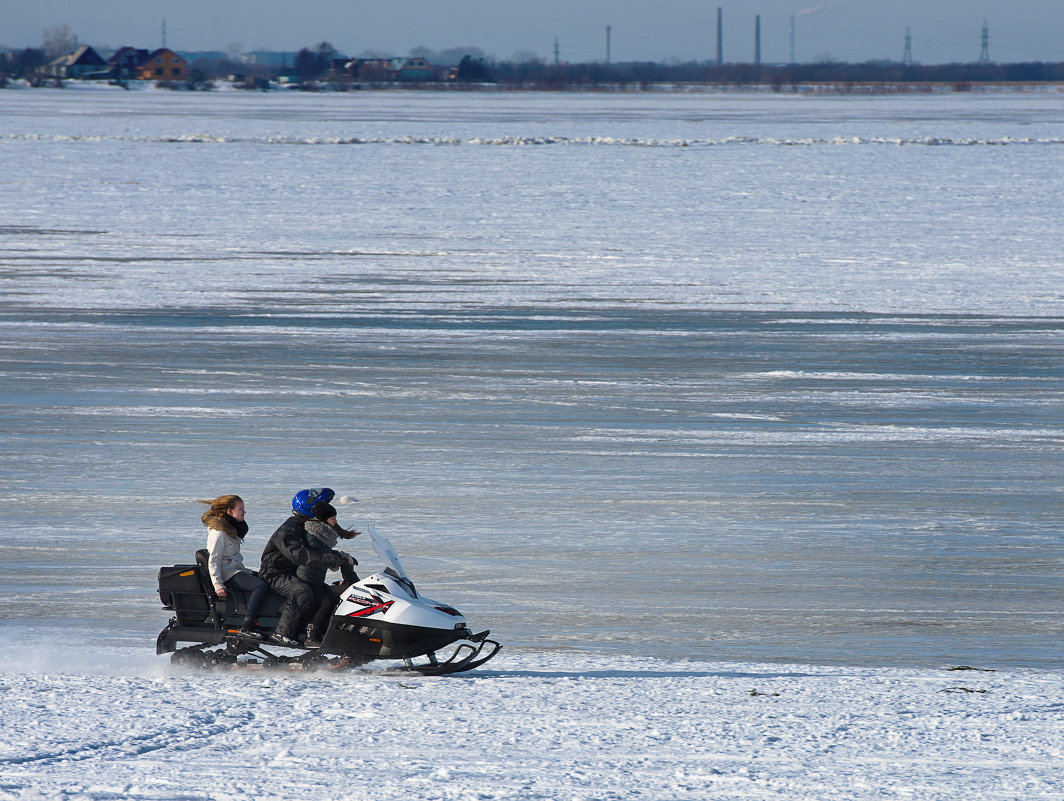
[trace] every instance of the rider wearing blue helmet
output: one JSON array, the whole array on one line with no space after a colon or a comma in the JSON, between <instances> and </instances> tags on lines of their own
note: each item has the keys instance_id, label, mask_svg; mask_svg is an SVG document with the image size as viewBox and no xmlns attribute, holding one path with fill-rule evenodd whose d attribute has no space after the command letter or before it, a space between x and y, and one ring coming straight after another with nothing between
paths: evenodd
<instances>
[{"instance_id":1,"label":"rider wearing blue helmet","mask_svg":"<svg viewBox=\"0 0 1064 801\"><path fill-rule=\"evenodd\" d=\"M330 569L355 562L348 554L330 549L316 550L308 547L305 535L305 523L313 518L313 507L321 502L327 504L336 496L332 489L323 487L299 491L293 498L292 505L293 514L272 535L262 554L259 575L270 587L272 591L286 598L276 629L271 639L285 646L294 647L299 645L296 635L301 622L316 598L316 588L296 576L299 566ZM338 536L349 538L358 533L337 527Z\"/></svg>"},{"instance_id":2,"label":"rider wearing blue helmet","mask_svg":"<svg viewBox=\"0 0 1064 801\"><path fill-rule=\"evenodd\" d=\"M313 517L313 507L318 503L331 503L336 494L331 488L325 487L320 488L302 490L296 493L292 501L292 509L294 513L299 514L309 519Z\"/></svg>"}]
</instances>

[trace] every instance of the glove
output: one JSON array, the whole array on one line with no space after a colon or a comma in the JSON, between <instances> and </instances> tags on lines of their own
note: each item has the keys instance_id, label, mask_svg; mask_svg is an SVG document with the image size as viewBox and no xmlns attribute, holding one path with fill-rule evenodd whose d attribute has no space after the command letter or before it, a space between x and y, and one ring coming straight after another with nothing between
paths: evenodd
<instances>
[{"instance_id":1,"label":"glove","mask_svg":"<svg viewBox=\"0 0 1064 801\"><path fill-rule=\"evenodd\" d=\"M349 554L345 552L337 552L343 560L341 564L345 564L353 566L359 565L358 564L357 560Z\"/></svg>"},{"instance_id":2,"label":"glove","mask_svg":"<svg viewBox=\"0 0 1064 801\"><path fill-rule=\"evenodd\" d=\"M340 569L343 582L349 585L358 581L359 578L353 567L349 565L342 565Z\"/></svg>"},{"instance_id":3,"label":"glove","mask_svg":"<svg viewBox=\"0 0 1064 801\"><path fill-rule=\"evenodd\" d=\"M338 552L330 552L322 555L320 559L321 564L332 570L338 569L344 562L341 556Z\"/></svg>"}]
</instances>

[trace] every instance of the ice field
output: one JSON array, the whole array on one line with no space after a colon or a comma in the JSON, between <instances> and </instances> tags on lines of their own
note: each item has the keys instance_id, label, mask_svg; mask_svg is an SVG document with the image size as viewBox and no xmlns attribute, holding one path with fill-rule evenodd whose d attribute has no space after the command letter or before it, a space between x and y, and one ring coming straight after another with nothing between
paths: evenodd
<instances>
[{"instance_id":1,"label":"ice field","mask_svg":"<svg viewBox=\"0 0 1064 801\"><path fill-rule=\"evenodd\" d=\"M1064 153L1064 104L1059 91L829 97L727 93L511 93L197 94L76 87L0 92L0 488L7 499L0 564L0 799L875 798L1060 798L1062 573L1060 446L1064 441L1064 237L1059 222ZM506 645L495 661L461 679L397 676L378 666L353 674L186 674L152 652L166 616L153 589L158 566L188 561L205 540L195 499L236 491L248 502L247 561L253 564L296 489L327 484L358 502L341 506L341 524L374 524L395 543L420 590L453 604Z\"/></svg>"}]
</instances>

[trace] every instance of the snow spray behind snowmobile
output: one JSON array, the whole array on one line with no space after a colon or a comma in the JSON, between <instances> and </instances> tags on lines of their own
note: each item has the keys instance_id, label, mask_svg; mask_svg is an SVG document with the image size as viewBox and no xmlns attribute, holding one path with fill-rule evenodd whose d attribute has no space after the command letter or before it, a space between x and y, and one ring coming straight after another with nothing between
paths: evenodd
<instances>
[{"instance_id":1,"label":"snow spray behind snowmobile","mask_svg":"<svg viewBox=\"0 0 1064 801\"><path fill-rule=\"evenodd\" d=\"M300 646L298 656L276 655L272 650L283 646L239 633L247 601L242 592L231 591L226 599L217 598L207 570L207 550L197 551L196 563L159 568L159 595L164 607L175 614L157 639L157 654L171 653L172 663L205 667L247 665L345 668L380 659L402 659L404 670L436 675L468 671L485 663L497 653L502 644L488 638L489 630L473 634L464 616L454 607L421 596L406 573L392 545L371 526L367 528L375 551L385 565L381 571L342 587L341 598L319 647ZM275 629L284 598L271 593L262 606L257 629L267 636ZM450 652L442 658L436 652L446 649Z\"/></svg>"}]
</instances>

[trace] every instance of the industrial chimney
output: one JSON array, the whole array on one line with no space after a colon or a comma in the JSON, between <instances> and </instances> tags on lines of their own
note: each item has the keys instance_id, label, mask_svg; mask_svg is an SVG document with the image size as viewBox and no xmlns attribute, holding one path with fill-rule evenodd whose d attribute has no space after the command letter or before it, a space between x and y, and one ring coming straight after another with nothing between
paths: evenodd
<instances>
[{"instance_id":1,"label":"industrial chimney","mask_svg":"<svg viewBox=\"0 0 1064 801\"><path fill-rule=\"evenodd\" d=\"M723 65L723 43L722 20L722 7L717 7L717 50L716 61L718 65Z\"/></svg>"},{"instance_id":2,"label":"industrial chimney","mask_svg":"<svg viewBox=\"0 0 1064 801\"><path fill-rule=\"evenodd\" d=\"M755 47L754 62L757 66L761 64L761 20L760 15L755 15Z\"/></svg>"}]
</instances>

